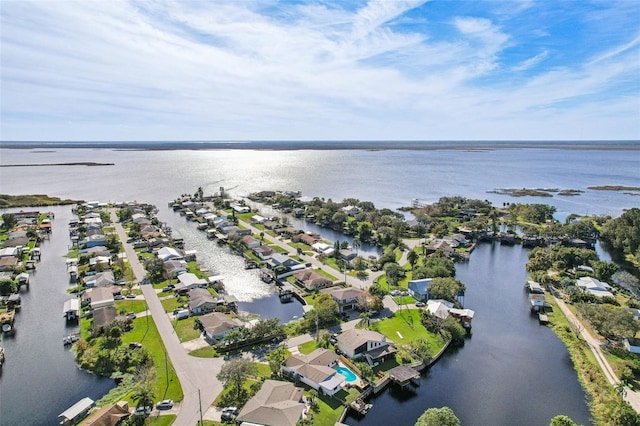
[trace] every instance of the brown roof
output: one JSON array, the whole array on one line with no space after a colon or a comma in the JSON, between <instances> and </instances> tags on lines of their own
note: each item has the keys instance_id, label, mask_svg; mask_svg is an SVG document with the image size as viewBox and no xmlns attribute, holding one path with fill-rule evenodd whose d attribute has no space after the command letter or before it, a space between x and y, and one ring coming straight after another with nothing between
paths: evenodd
<instances>
[{"instance_id":1,"label":"brown roof","mask_svg":"<svg viewBox=\"0 0 640 426\"><path fill-rule=\"evenodd\" d=\"M370 341L374 341L378 342L385 341L392 345L392 341L386 339L386 337L380 333L371 330L363 329L351 329L342 333L337 337L338 345L342 348L347 348L353 350Z\"/></svg>"},{"instance_id":2,"label":"brown roof","mask_svg":"<svg viewBox=\"0 0 640 426\"><path fill-rule=\"evenodd\" d=\"M312 269L306 269L294 274L294 277L302 283L305 287L310 289L316 287L320 287L325 286L333 282Z\"/></svg>"},{"instance_id":3,"label":"brown roof","mask_svg":"<svg viewBox=\"0 0 640 426\"><path fill-rule=\"evenodd\" d=\"M84 422L83 421L82 426L116 426L125 418L129 417L128 404L125 400L110 406L106 406L97 411Z\"/></svg>"},{"instance_id":4,"label":"brown roof","mask_svg":"<svg viewBox=\"0 0 640 426\"><path fill-rule=\"evenodd\" d=\"M355 298L366 297L368 293L358 288L352 287L343 288L339 287L334 288L326 292L335 298L339 300L345 300Z\"/></svg>"},{"instance_id":5,"label":"brown roof","mask_svg":"<svg viewBox=\"0 0 640 426\"><path fill-rule=\"evenodd\" d=\"M261 388L254 397L247 402L240 412L237 419L242 422L248 422L261 425L274 426L295 426L297 422L302 416L305 405L299 401L302 399L303 389L295 386L291 383L272 380L265 380Z\"/></svg>"},{"instance_id":6,"label":"brown roof","mask_svg":"<svg viewBox=\"0 0 640 426\"><path fill-rule=\"evenodd\" d=\"M215 312L210 314L204 315L198 319L206 331L212 335L216 335L232 329L242 327L243 323L237 319L231 318L223 313Z\"/></svg>"}]
</instances>

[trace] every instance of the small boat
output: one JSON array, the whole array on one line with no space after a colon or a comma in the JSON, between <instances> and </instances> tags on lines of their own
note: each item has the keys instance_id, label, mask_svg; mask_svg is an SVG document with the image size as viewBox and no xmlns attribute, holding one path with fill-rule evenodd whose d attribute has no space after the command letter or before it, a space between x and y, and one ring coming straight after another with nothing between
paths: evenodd
<instances>
[{"instance_id":1,"label":"small boat","mask_svg":"<svg viewBox=\"0 0 640 426\"><path fill-rule=\"evenodd\" d=\"M2 325L2 332L6 334L11 333L13 329L11 325L11 324L6 323Z\"/></svg>"},{"instance_id":2,"label":"small boat","mask_svg":"<svg viewBox=\"0 0 640 426\"><path fill-rule=\"evenodd\" d=\"M79 333L72 333L74 334L66 335L63 338L63 345L66 346L72 345L72 344L80 339L80 337Z\"/></svg>"},{"instance_id":3,"label":"small boat","mask_svg":"<svg viewBox=\"0 0 640 426\"><path fill-rule=\"evenodd\" d=\"M0 347L0 370L1 370L5 360L4 348L2 347Z\"/></svg>"}]
</instances>

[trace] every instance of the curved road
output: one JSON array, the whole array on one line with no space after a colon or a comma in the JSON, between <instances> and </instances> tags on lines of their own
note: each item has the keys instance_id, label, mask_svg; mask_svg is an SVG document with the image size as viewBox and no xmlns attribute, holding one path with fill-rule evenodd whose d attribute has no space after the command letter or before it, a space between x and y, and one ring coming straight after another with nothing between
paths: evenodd
<instances>
[{"instance_id":1,"label":"curved road","mask_svg":"<svg viewBox=\"0 0 640 426\"><path fill-rule=\"evenodd\" d=\"M200 358L189 356L179 341L171 322L162 305L153 286L149 285L140 285L141 289L166 350L176 372L183 390L184 398L180 405L177 417L173 424L177 426L193 426L197 423L223 389L223 385L217 380L216 376L224 362L223 358ZM127 236L121 224L117 222L115 211L111 210L111 217L117 233L125 249L127 257L138 282L142 281L146 273L131 245L127 243Z\"/></svg>"},{"instance_id":2,"label":"curved road","mask_svg":"<svg viewBox=\"0 0 640 426\"><path fill-rule=\"evenodd\" d=\"M597 361L607 380L612 386L616 387L621 383L612 368L602 352L601 347L601 342L590 334L580 321L566 305L564 301L557 297L554 290L552 294L557 304L569 321L577 327L582 337L587 343ZM640 393L626 387L622 398L631 405L636 412L640 413Z\"/></svg>"}]
</instances>

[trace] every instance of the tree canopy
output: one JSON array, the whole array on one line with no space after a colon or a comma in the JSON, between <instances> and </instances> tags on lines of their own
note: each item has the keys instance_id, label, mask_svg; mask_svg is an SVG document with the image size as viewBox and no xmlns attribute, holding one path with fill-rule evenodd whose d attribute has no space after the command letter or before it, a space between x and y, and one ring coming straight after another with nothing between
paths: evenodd
<instances>
[{"instance_id":1,"label":"tree canopy","mask_svg":"<svg viewBox=\"0 0 640 426\"><path fill-rule=\"evenodd\" d=\"M440 408L428 408L417 420L414 426L461 426L461 423L453 411L448 407L444 407Z\"/></svg>"}]
</instances>

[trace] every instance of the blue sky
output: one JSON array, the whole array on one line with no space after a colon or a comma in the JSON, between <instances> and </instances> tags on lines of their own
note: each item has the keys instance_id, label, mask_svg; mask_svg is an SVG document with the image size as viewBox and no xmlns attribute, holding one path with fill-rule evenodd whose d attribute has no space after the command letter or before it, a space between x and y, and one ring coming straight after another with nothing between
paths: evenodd
<instances>
[{"instance_id":1,"label":"blue sky","mask_svg":"<svg viewBox=\"0 0 640 426\"><path fill-rule=\"evenodd\" d=\"M7 0L0 3L0 82L1 140L490 140L591 140L640 139L640 1L413 1L409 0L351 1L158 1L44 1Z\"/></svg>"}]
</instances>

